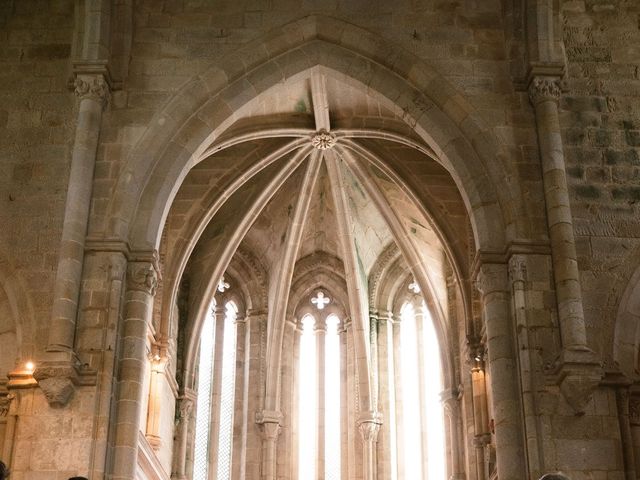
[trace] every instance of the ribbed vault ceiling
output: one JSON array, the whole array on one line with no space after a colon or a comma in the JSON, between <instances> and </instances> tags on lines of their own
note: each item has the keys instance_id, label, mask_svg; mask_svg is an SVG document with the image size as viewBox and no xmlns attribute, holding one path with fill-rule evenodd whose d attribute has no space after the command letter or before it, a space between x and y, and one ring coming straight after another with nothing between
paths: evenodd
<instances>
[{"instance_id":1,"label":"ribbed vault ceiling","mask_svg":"<svg viewBox=\"0 0 640 480\"><path fill-rule=\"evenodd\" d=\"M167 220L162 248L169 286L175 291L184 271L190 279L189 306L190 329L194 328L238 247L257 257L269 280L269 332L272 348L277 349L294 271L299 260L319 252L342 260L349 298L349 315L368 317L368 278L384 250L395 242L401 253L402 261L428 296L436 317L444 320L446 308L445 276L448 262L461 276L467 276L468 222L465 207L452 178L410 128L367 89L347 82L318 67L285 82L246 103L236 113L237 120L221 137L214 139L197 165L189 172L177 194Z\"/></svg>"}]
</instances>

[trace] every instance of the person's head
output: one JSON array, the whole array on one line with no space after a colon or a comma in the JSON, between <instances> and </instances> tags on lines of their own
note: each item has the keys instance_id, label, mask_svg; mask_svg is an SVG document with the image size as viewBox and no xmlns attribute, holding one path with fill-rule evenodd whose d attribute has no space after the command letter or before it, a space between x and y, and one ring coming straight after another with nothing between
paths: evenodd
<instances>
[{"instance_id":1,"label":"person's head","mask_svg":"<svg viewBox=\"0 0 640 480\"><path fill-rule=\"evenodd\" d=\"M568 477L560 472L555 472L557 473L549 473L542 476L539 480L570 480L569 477Z\"/></svg>"},{"instance_id":2,"label":"person's head","mask_svg":"<svg viewBox=\"0 0 640 480\"><path fill-rule=\"evenodd\" d=\"M85 477L80 476L74 476L76 477L71 477L67 480L89 480Z\"/></svg>"},{"instance_id":3,"label":"person's head","mask_svg":"<svg viewBox=\"0 0 640 480\"><path fill-rule=\"evenodd\" d=\"M0 480L5 480L9 476L9 472L8 468L4 462L0 461Z\"/></svg>"}]
</instances>

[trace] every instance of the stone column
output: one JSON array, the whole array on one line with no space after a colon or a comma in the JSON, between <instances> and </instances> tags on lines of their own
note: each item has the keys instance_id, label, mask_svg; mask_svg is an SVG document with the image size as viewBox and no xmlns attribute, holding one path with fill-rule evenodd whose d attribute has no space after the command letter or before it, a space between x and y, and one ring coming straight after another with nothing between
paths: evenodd
<instances>
[{"instance_id":1,"label":"stone column","mask_svg":"<svg viewBox=\"0 0 640 480\"><path fill-rule=\"evenodd\" d=\"M471 366L471 378L474 431L473 445L474 444L477 480L485 480L485 466L484 453L486 445L490 442L490 435L488 425L488 420L487 397L485 371L485 346L479 342L469 345L469 359Z\"/></svg>"},{"instance_id":2,"label":"stone column","mask_svg":"<svg viewBox=\"0 0 640 480\"><path fill-rule=\"evenodd\" d=\"M401 329L400 316L396 315L393 320L392 329L393 353L393 367L395 379L394 387L395 387L396 438L398 455L397 462L397 468L398 480L412 480L405 476L404 461L402 457L404 450L404 419L402 378L401 343Z\"/></svg>"},{"instance_id":3,"label":"stone column","mask_svg":"<svg viewBox=\"0 0 640 480\"><path fill-rule=\"evenodd\" d=\"M326 329L326 319L318 317L315 326L317 373L317 430L316 453L316 476L318 480L324 480L325 476L325 351Z\"/></svg>"},{"instance_id":4,"label":"stone column","mask_svg":"<svg viewBox=\"0 0 640 480\"><path fill-rule=\"evenodd\" d=\"M350 480L349 471L350 473L349 460L349 442L351 427L349 420L349 413L348 372L348 365L347 330L348 326L347 319L345 319L339 336L340 340L340 369L341 391L340 406L341 404L341 479L346 480Z\"/></svg>"},{"instance_id":5,"label":"stone column","mask_svg":"<svg viewBox=\"0 0 640 480\"><path fill-rule=\"evenodd\" d=\"M640 392L635 389L635 385L631 390L628 402L629 420L631 439L633 450L633 455L635 463L635 469L636 479L640 479Z\"/></svg>"},{"instance_id":6,"label":"stone column","mask_svg":"<svg viewBox=\"0 0 640 480\"><path fill-rule=\"evenodd\" d=\"M234 391L234 418L232 434L232 453L231 480L240 480L244 472L243 452L246 442L246 418L242 413L246 404L245 389L245 364L246 360L245 356L246 346L246 323L244 315L238 314L235 319L236 335L236 361Z\"/></svg>"},{"instance_id":7,"label":"stone column","mask_svg":"<svg viewBox=\"0 0 640 480\"><path fill-rule=\"evenodd\" d=\"M257 417L257 423L261 425L263 437L262 447L261 480L276 480L276 474L277 456L276 458L278 436L280 432L280 425L282 417L282 413L275 411L262 411Z\"/></svg>"},{"instance_id":8,"label":"stone column","mask_svg":"<svg viewBox=\"0 0 640 480\"><path fill-rule=\"evenodd\" d=\"M297 456L297 451L293 437L293 432L297 414L296 402L297 390L295 386L294 373L298 365L295 354L297 343L297 334L296 321L286 320L283 338L283 352L291 352L283 355L281 366L281 409L283 416L281 423L281 432L279 436L277 470L278 480L288 480L297 478L297 464L294 460Z\"/></svg>"},{"instance_id":9,"label":"stone column","mask_svg":"<svg viewBox=\"0 0 640 480\"><path fill-rule=\"evenodd\" d=\"M636 478L634 449L630 424L629 412L629 394L628 385L620 385L616 390L616 400L622 448L623 463L625 475L625 480L635 480Z\"/></svg>"},{"instance_id":10,"label":"stone column","mask_svg":"<svg viewBox=\"0 0 640 480\"><path fill-rule=\"evenodd\" d=\"M172 480L186 480L187 477L186 472L187 448L188 443L189 427L193 417L195 408L196 398L195 392L190 391L184 393L178 400L178 422L176 426L176 437L175 448L173 456L174 462L174 470L171 476Z\"/></svg>"},{"instance_id":11,"label":"stone column","mask_svg":"<svg viewBox=\"0 0 640 480\"><path fill-rule=\"evenodd\" d=\"M149 356L149 360L151 364L151 373L148 404L146 431L145 435L150 445L154 450L158 450L162 444L162 440L160 432L160 421L162 409L160 393L161 395L162 382L164 382L165 369L169 360L166 349L158 345L154 345Z\"/></svg>"},{"instance_id":12,"label":"stone column","mask_svg":"<svg viewBox=\"0 0 640 480\"><path fill-rule=\"evenodd\" d=\"M131 261L128 266L123 321L118 363L118 385L116 397L116 414L111 473L108 477L114 480L131 480L135 478L137 466L138 438L142 421L141 414L144 395L143 386L146 367L146 340L153 307L153 299L157 285L158 275L154 260L147 261Z\"/></svg>"},{"instance_id":13,"label":"stone column","mask_svg":"<svg viewBox=\"0 0 640 480\"><path fill-rule=\"evenodd\" d=\"M460 447L461 443L460 428L461 414L459 392L456 388L455 390L447 390L442 392L441 397L443 403L445 418L449 433L450 457L448 460L448 466L449 480L462 480L464 477L464 472L462 454Z\"/></svg>"},{"instance_id":14,"label":"stone column","mask_svg":"<svg viewBox=\"0 0 640 480\"><path fill-rule=\"evenodd\" d=\"M263 409L265 384L266 320L266 313L262 310L248 310L246 315L245 326L244 396L247 403L243 409L244 423L246 430L246 438L242 452L242 469L246 479L260 479L262 465L263 431L260 423L261 417L259 412Z\"/></svg>"},{"instance_id":15,"label":"stone column","mask_svg":"<svg viewBox=\"0 0 640 480\"><path fill-rule=\"evenodd\" d=\"M531 102L535 110L544 188L545 200L551 246L560 330L563 348L557 363L558 384L568 403L579 413L583 412L602 376L602 370L593 352L588 348L580 282L569 195L566 178L565 164L558 111L558 103L561 92L558 78L551 76L534 76L530 84L529 93Z\"/></svg>"},{"instance_id":16,"label":"stone column","mask_svg":"<svg viewBox=\"0 0 640 480\"><path fill-rule=\"evenodd\" d=\"M63 406L67 403L78 383L78 370L79 362L74 351L75 332L84 255L84 251L92 192L94 170L103 110L109 91L107 83L102 74L94 75L78 75L75 82L75 92L79 99L78 111L65 208L63 227L54 290L54 294L48 341L45 355L35 371L34 375L51 406Z\"/></svg>"},{"instance_id":17,"label":"stone column","mask_svg":"<svg viewBox=\"0 0 640 480\"><path fill-rule=\"evenodd\" d=\"M478 277L478 287L482 294L483 318L487 335L487 346L495 427L497 472L499 480L520 480L527 477L520 404L520 392L510 311L510 301L507 266L503 264L482 264Z\"/></svg>"},{"instance_id":18,"label":"stone column","mask_svg":"<svg viewBox=\"0 0 640 480\"><path fill-rule=\"evenodd\" d=\"M391 313L386 311L377 312L378 330L378 373L379 381L378 404L380 409L388 420L381 427L378 440L377 463L378 479L397 479L397 453L393 418L395 418L395 382L393 366L393 330Z\"/></svg>"},{"instance_id":19,"label":"stone column","mask_svg":"<svg viewBox=\"0 0 640 480\"><path fill-rule=\"evenodd\" d=\"M358 427L361 435L363 447L363 480L377 480L376 451L377 438L382 420L380 412L371 412L363 412L358 421Z\"/></svg>"},{"instance_id":20,"label":"stone column","mask_svg":"<svg viewBox=\"0 0 640 480\"><path fill-rule=\"evenodd\" d=\"M2 392L3 393L0 397L0 417L4 418L5 427L4 436L2 440L2 450L0 450L0 458L5 462L6 466L10 468L13 460L13 450L15 439L15 429L18 417L14 400L15 400L16 396L15 394Z\"/></svg>"},{"instance_id":21,"label":"stone column","mask_svg":"<svg viewBox=\"0 0 640 480\"><path fill-rule=\"evenodd\" d=\"M528 461L529 473L539 475L544 469L543 441L540 436L544 430L543 423L538 407L538 392L542 387L537 386L543 373L539 358L539 352L535 351L530 344L528 319L527 318L526 283L527 273L525 255L513 255L509 261L509 274L513 298L513 313L515 318L516 334L516 347L519 371L521 381L522 403L524 422L523 428Z\"/></svg>"},{"instance_id":22,"label":"stone column","mask_svg":"<svg viewBox=\"0 0 640 480\"><path fill-rule=\"evenodd\" d=\"M223 350L225 330L226 309L223 302L219 302L215 307L213 313L215 322L214 353L211 394L210 419L209 427L210 449L208 461L208 475L209 479L213 480L217 479L218 455L219 429L220 425L220 405L222 385L222 370Z\"/></svg>"}]
</instances>

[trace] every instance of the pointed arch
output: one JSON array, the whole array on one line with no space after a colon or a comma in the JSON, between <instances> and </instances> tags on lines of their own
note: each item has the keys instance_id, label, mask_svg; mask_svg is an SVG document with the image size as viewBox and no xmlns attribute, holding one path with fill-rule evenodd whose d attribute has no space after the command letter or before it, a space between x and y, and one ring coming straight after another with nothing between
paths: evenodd
<instances>
[{"instance_id":1,"label":"pointed arch","mask_svg":"<svg viewBox=\"0 0 640 480\"><path fill-rule=\"evenodd\" d=\"M471 218L477 249L503 251L508 224L514 221L517 204L509 194L511 186L506 183L507 176L500 162L496 162L497 142L462 95L431 67L410 54L387 44L381 39L364 30L339 20L324 17L308 16L243 47L215 67L189 81L151 122L148 129L133 151L119 179L107 213L107 235L128 239L137 249L157 246L164 220L174 195L189 169L198 162L208 146L237 119L239 110L251 100L278 82L320 64L346 81L365 88L403 118L438 156L439 160L452 175L461 192ZM241 58L252 58L251 65L243 65Z\"/></svg>"}]
</instances>

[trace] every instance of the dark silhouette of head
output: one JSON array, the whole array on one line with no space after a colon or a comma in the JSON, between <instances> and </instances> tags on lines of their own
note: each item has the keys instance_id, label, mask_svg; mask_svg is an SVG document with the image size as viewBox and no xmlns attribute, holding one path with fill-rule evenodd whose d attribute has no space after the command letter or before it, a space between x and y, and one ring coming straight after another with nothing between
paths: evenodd
<instances>
[{"instance_id":1,"label":"dark silhouette of head","mask_svg":"<svg viewBox=\"0 0 640 480\"><path fill-rule=\"evenodd\" d=\"M89 480L85 477L79 476L73 476L75 477L71 477L67 480Z\"/></svg>"},{"instance_id":2,"label":"dark silhouette of head","mask_svg":"<svg viewBox=\"0 0 640 480\"><path fill-rule=\"evenodd\" d=\"M4 462L0 461L0 480L4 480L8 478L9 474L9 472L8 468Z\"/></svg>"},{"instance_id":3,"label":"dark silhouette of head","mask_svg":"<svg viewBox=\"0 0 640 480\"><path fill-rule=\"evenodd\" d=\"M557 472L553 473L549 473L542 476L539 480L570 480L569 477L568 477L560 472Z\"/></svg>"}]
</instances>

